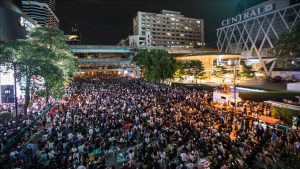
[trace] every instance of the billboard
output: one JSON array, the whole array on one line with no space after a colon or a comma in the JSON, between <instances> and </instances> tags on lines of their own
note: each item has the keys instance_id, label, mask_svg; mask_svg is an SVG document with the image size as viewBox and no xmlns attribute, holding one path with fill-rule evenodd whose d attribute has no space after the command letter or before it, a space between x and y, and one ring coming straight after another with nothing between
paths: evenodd
<instances>
[{"instance_id":1,"label":"billboard","mask_svg":"<svg viewBox=\"0 0 300 169\"><path fill-rule=\"evenodd\" d=\"M12 85L1 85L1 99L2 103L14 103L14 86Z\"/></svg>"}]
</instances>

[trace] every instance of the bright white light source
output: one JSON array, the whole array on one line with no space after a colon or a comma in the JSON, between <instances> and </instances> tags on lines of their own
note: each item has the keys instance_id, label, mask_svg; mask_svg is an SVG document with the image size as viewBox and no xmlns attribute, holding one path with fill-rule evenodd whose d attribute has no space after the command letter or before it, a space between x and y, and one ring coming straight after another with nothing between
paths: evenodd
<instances>
[{"instance_id":1,"label":"bright white light source","mask_svg":"<svg viewBox=\"0 0 300 169\"><path fill-rule=\"evenodd\" d=\"M194 80L194 76L188 76L187 79L189 81L193 81Z\"/></svg>"}]
</instances>

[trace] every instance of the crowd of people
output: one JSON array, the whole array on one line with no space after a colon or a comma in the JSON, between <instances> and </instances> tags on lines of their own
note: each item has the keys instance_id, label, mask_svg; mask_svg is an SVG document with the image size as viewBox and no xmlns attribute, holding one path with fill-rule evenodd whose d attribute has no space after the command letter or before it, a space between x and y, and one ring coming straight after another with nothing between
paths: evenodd
<instances>
[{"instance_id":1,"label":"crowd of people","mask_svg":"<svg viewBox=\"0 0 300 169\"><path fill-rule=\"evenodd\" d=\"M236 168L245 168L274 167L278 163L292 157L298 158L300 150L300 136L297 130L292 130L288 132L276 130L269 127L265 128L259 125L254 126L254 120L234 112L213 107L211 103L211 93L181 86L172 86L164 84L155 84L138 79L116 78L106 78L98 80L82 80L74 81L67 93L60 102L54 105L52 110L47 114L40 125L44 130L37 140L35 146L31 146L24 158L30 158L30 163L15 163L20 157L11 158L12 167L27 168L75 168L79 169L114 168L176 169L213 168L219 169Z\"/></svg>"},{"instance_id":2,"label":"crowd of people","mask_svg":"<svg viewBox=\"0 0 300 169\"><path fill-rule=\"evenodd\" d=\"M24 114L24 101L21 97L18 101L19 104L18 109L18 113L16 114L14 105L9 103L3 104L0 105L0 110L1 114L0 119L0 149L1 153L5 152L9 145L13 145L16 141L17 144L10 153L11 157L18 153L14 149L21 151L21 145L29 140L32 135L38 131L37 125L31 128L28 126L40 115L42 111L46 109L46 104L45 99L41 98L37 98L33 100L31 106L29 106L27 110L27 114ZM4 159L2 153L1 156L1 163ZM17 135L20 135L20 138L16 138ZM24 134L20 134L23 129ZM25 131L26 127L29 129Z\"/></svg>"}]
</instances>

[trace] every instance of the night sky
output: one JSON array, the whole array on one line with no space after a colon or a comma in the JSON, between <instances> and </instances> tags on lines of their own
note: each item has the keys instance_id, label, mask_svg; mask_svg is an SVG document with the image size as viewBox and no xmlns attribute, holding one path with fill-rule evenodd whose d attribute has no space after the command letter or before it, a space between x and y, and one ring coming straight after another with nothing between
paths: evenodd
<instances>
[{"instance_id":1,"label":"night sky","mask_svg":"<svg viewBox=\"0 0 300 169\"><path fill-rule=\"evenodd\" d=\"M257 3L265 0L56 0L56 13L60 21L60 28L67 34L69 34L71 26L75 23L77 24L81 32L82 44L115 45L122 39L127 37L128 35L132 35L132 19L137 12L138 11L159 13L162 9L178 11L187 17L204 19L205 27L205 41L208 47L216 47L216 28L221 25L221 21L235 15L240 8L242 3Z\"/></svg>"}]
</instances>

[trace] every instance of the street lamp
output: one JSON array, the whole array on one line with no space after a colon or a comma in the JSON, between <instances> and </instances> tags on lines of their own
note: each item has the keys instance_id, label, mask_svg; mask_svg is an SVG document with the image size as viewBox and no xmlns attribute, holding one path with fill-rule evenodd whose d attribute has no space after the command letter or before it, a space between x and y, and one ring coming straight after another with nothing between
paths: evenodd
<instances>
[{"instance_id":1,"label":"street lamp","mask_svg":"<svg viewBox=\"0 0 300 169\"><path fill-rule=\"evenodd\" d=\"M234 70L233 75L234 91L234 113L236 113L236 63L233 64L231 60L228 60L228 64L229 66L233 66L234 69L232 70Z\"/></svg>"},{"instance_id":2,"label":"street lamp","mask_svg":"<svg viewBox=\"0 0 300 169\"><path fill-rule=\"evenodd\" d=\"M18 105L17 94L17 90L16 85L17 87L16 78L17 80L16 68L16 64L18 63L14 62L13 61L14 76L14 87L15 95L14 99L15 105L15 114L17 118L18 114Z\"/></svg>"}]
</instances>

